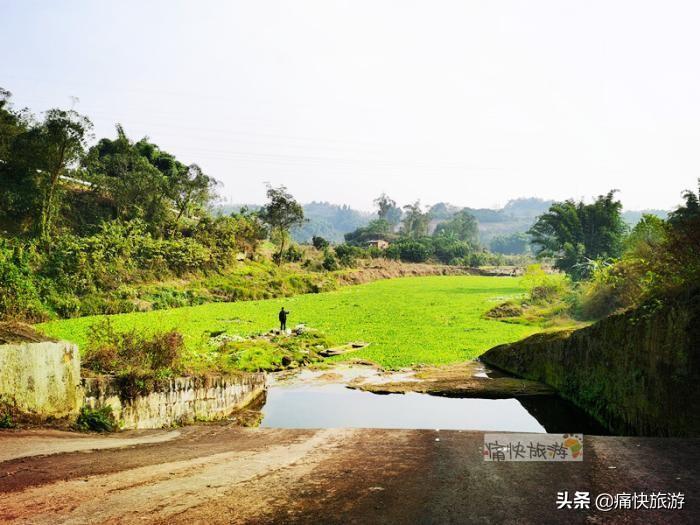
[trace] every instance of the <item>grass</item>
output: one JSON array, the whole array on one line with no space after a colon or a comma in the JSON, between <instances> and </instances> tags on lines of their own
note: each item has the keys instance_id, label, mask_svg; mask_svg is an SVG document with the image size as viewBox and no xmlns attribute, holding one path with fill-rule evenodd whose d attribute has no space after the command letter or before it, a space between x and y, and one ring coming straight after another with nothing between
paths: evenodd
<instances>
[{"instance_id":1,"label":"grass","mask_svg":"<svg viewBox=\"0 0 700 525\"><path fill-rule=\"evenodd\" d=\"M538 331L538 326L507 323L483 318L482 314L495 305L525 292L520 279L507 277L437 276L393 279L344 288L328 293L301 295L289 298L227 303L214 303L196 306L110 316L115 329L119 331L136 330L145 334L173 330L183 334L188 357L192 362L205 361L211 352L208 342L210 332L225 331L229 334L248 335L268 330L276 326L277 313L282 306L291 311L289 326L301 323L320 330L336 345L352 341L367 341L370 346L357 352L331 359L361 358L371 360L386 368L399 368L419 364L448 364L474 358L495 345L516 340ZM37 328L51 336L72 341L83 347L90 327L103 315L43 323Z\"/></svg>"}]
</instances>

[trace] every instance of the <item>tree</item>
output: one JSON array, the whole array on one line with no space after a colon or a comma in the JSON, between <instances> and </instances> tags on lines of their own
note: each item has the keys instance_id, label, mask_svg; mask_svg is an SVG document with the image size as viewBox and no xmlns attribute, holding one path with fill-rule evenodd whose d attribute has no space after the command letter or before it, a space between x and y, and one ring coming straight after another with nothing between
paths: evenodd
<instances>
[{"instance_id":1,"label":"tree","mask_svg":"<svg viewBox=\"0 0 700 525\"><path fill-rule=\"evenodd\" d=\"M84 163L90 179L98 190L106 196L114 206L117 218L124 220L140 219L147 223L151 231L162 234L164 226L173 204L169 197L172 191L168 182L168 175L176 175L178 169L183 170L187 168L183 165L176 166L173 161L167 164L161 163L160 170L157 164L159 148L143 139L138 143L133 143L126 135L121 125L117 125L117 138L113 140L104 138L91 148ZM167 175L161 169L172 169Z\"/></svg>"},{"instance_id":2,"label":"tree","mask_svg":"<svg viewBox=\"0 0 700 525\"><path fill-rule=\"evenodd\" d=\"M405 214L402 227L402 233L407 236L413 238L417 238L426 235L427 233L430 220L430 216L428 213L424 213L421 209L420 201L416 201L415 203L404 206Z\"/></svg>"},{"instance_id":3,"label":"tree","mask_svg":"<svg viewBox=\"0 0 700 525\"><path fill-rule=\"evenodd\" d=\"M59 207L58 203L57 189L61 178L69 167L76 166L84 153L88 132L92 129L92 124L88 118L72 110L68 111L57 109L47 111L45 119L39 129L40 156L41 166L38 171L41 175L42 199L40 232L41 239L48 240L53 232L54 220Z\"/></svg>"},{"instance_id":4,"label":"tree","mask_svg":"<svg viewBox=\"0 0 700 525\"><path fill-rule=\"evenodd\" d=\"M179 169L169 180L170 193L177 211L177 216L175 220L176 226L182 217L189 217L195 212L202 209L211 200L216 182L215 179L204 174L201 168L196 164L192 164L184 169Z\"/></svg>"},{"instance_id":5,"label":"tree","mask_svg":"<svg viewBox=\"0 0 700 525\"><path fill-rule=\"evenodd\" d=\"M495 236L490 243L490 248L492 252L510 255L514 255L527 253L530 243L530 237L525 233L519 232L507 235Z\"/></svg>"},{"instance_id":6,"label":"tree","mask_svg":"<svg viewBox=\"0 0 700 525\"><path fill-rule=\"evenodd\" d=\"M374 202L378 209L377 213L380 219L384 220L392 226L398 224L401 219L402 214L401 209L397 207L396 202L385 193L382 193Z\"/></svg>"},{"instance_id":7,"label":"tree","mask_svg":"<svg viewBox=\"0 0 700 525\"><path fill-rule=\"evenodd\" d=\"M345 241L350 244L358 246L373 240L382 240L391 241L397 236L392 232L392 227L385 219L377 219L370 222L367 226L359 228L352 232L345 234Z\"/></svg>"},{"instance_id":8,"label":"tree","mask_svg":"<svg viewBox=\"0 0 700 525\"><path fill-rule=\"evenodd\" d=\"M34 122L6 109L9 93L3 90L2 115L2 161L4 204L8 212L18 220L32 223L33 228L46 243L54 232L56 219L61 208L61 187L65 179L78 164L83 155L87 139L92 125L88 118L72 110L53 109L46 112L42 121Z\"/></svg>"},{"instance_id":9,"label":"tree","mask_svg":"<svg viewBox=\"0 0 700 525\"><path fill-rule=\"evenodd\" d=\"M692 191L688 190L683 193L684 203L668 216L668 227L666 232L667 240L658 258L664 263L663 272L667 274L669 280L683 287L688 285L697 286L700 280L700 178L698 184L699 191L697 195Z\"/></svg>"},{"instance_id":10,"label":"tree","mask_svg":"<svg viewBox=\"0 0 700 525\"><path fill-rule=\"evenodd\" d=\"M0 87L0 163L4 164L9 161L9 157L12 143L16 136L26 131L30 116L25 112L19 112L14 110L10 101L12 93Z\"/></svg>"},{"instance_id":11,"label":"tree","mask_svg":"<svg viewBox=\"0 0 700 525\"><path fill-rule=\"evenodd\" d=\"M567 273L575 279L583 279L590 275L590 263L602 259L619 257L622 251L623 241L627 228L621 216L622 203L614 199L615 189L605 195L601 195L591 204L569 200L551 205L548 212L540 216L528 232L532 237L532 243L538 256L556 257L555 267Z\"/></svg>"},{"instance_id":12,"label":"tree","mask_svg":"<svg viewBox=\"0 0 700 525\"><path fill-rule=\"evenodd\" d=\"M445 235L452 236L456 239L474 244L478 244L478 223L475 217L465 209L463 209L453 215L448 221L438 224L434 233L436 235Z\"/></svg>"},{"instance_id":13,"label":"tree","mask_svg":"<svg viewBox=\"0 0 700 525\"><path fill-rule=\"evenodd\" d=\"M320 236L313 236L312 239L312 245L318 250L324 250L329 246L329 242L324 238Z\"/></svg>"},{"instance_id":14,"label":"tree","mask_svg":"<svg viewBox=\"0 0 700 525\"><path fill-rule=\"evenodd\" d=\"M268 204L263 207L260 213L260 217L264 222L270 226L272 235L277 237L277 241L279 245L279 251L276 257L277 263L281 264L284 251L290 228L303 224L304 220L304 212L302 207L287 190L286 186L281 186L277 188L268 185L267 190Z\"/></svg>"},{"instance_id":15,"label":"tree","mask_svg":"<svg viewBox=\"0 0 700 525\"><path fill-rule=\"evenodd\" d=\"M182 218L202 211L212 198L216 181L195 164L187 166L145 138L135 143L128 138L121 126L117 124L117 138L113 140L104 138L91 148L84 163L90 179L98 189L108 196L115 208L117 217L124 220L141 219L147 223L152 232L162 235L169 229L176 231Z\"/></svg>"},{"instance_id":16,"label":"tree","mask_svg":"<svg viewBox=\"0 0 700 525\"><path fill-rule=\"evenodd\" d=\"M6 219L3 224L3 230L12 224L18 232L22 230L31 214L39 206L35 201L37 192L34 186L36 180L34 169L22 169L21 163L17 162L13 153L16 148L14 144L17 137L26 132L31 122L31 116L14 110L11 103L11 93L0 87L0 218ZM32 179L28 180L27 174L31 174Z\"/></svg>"}]
</instances>

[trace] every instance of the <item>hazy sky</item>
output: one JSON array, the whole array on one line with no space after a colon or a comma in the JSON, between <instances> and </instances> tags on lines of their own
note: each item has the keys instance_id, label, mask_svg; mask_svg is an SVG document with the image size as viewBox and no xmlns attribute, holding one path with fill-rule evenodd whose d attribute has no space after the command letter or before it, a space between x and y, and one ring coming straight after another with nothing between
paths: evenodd
<instances>
[{"instance_id":1,"label":"hazy sky","mask_svg":"<svg viewBox=\"0 0 700 525\"><path fill-rule=\"evenodd\" d=\"M75 108L93 119L96 136L115 136L114 124L120 121L134 140L146 135L185 162L196 162L224 184L220 192L234 202L261 202L264 198L264 181L286 185L301 201L324 200L369 209L374 196L385 190L402 204L419 198L425 204L443 201L472 206L503 205L509 198L532 195L546 198L589 197L617 187L626 208L675 207L683 189L695 187L700 171L700 2L620 0L590 1L359 0L229 1L55 1L0 0L0 85L14 93L15 104L37 111L71 104L71 95L80 98Z\"/></svg>"}]
</instances>

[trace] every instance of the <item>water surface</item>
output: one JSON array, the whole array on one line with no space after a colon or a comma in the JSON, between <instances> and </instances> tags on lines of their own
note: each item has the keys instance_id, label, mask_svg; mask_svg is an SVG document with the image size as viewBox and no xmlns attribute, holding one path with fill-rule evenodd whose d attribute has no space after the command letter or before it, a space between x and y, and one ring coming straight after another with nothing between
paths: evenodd
<instances>
[{"instance_id":1,"label":"water surface","mask_svg":"<svg viewBox=\"0 0 700 525\"><path fill-rule=\"evenodd\" d=\"M263 411L262 427L293 428L386 428L409 429L439 429L552 433L580 432L590 434L606 434L605 430L574 406L556 396L538 396L516 399L449 398L416 393L381 395L346 388L344 384L295 384L275 384L269 389Z\"/></svg>"}]
</instances>

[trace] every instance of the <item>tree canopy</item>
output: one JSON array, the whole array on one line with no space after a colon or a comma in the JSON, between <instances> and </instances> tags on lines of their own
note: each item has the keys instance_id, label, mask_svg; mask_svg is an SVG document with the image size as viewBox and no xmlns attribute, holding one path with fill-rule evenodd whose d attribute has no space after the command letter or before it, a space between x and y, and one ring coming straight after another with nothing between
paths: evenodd
<instances>
[{"instance_id":1,"label":"tree canopy","mask_svg":"<svg viewBox=\"0 0 700 525\"><path fill-rule=\"evenodd\" d=\"M464 208L452 215L450 219L437 225L434 234L447 236L476 245L478 242L478 223L475 217Z\"/></svg>"},{"instance_id":2,"label":"tree canopy","mask_svg":"<svg viewBox=\"0 0 700 525\"><path fill-rule=\"evenodd\" d=\"M404 205L404 211L405 211L402 223L402 234L408 237L415 238L427 235L430 221L430 214L422 211L420 201L417 201L412 204Z\"/></svg>"},{"instance_id":3,"label":"tree canopy","mask_svg":"<svg viewBox=\"0 0 700 525\"><path fill-rule=\"evenodd\" d=\"M540 216L528 232L532 237L532 243L538 255L556 258L555 267L577 279L586 278L590 273L590 263L601 259L618 257L622 251L624 237L627 227L621 216L622 203L616 199L614 190L605 195L601 195L591 204L569 200L552 204L547 212Z\"/></svg>"},{"instance_id":4,"label":"tree canopy","mask_svg":"<svg viewBox=\"0 0 700 525\"><path fill-rule=\"evenodd\" d=\"M260 212L260 217L265 223L269 225L274 236L279 246L279 251L276 258L278 263L281 263L289 233L290 228L303 224L304 220L304 212L302 207L287 190L286 186L282 186L275 188L268 184L267 195L269 202L264 206Z\"/></svg>"}]
</instances>

